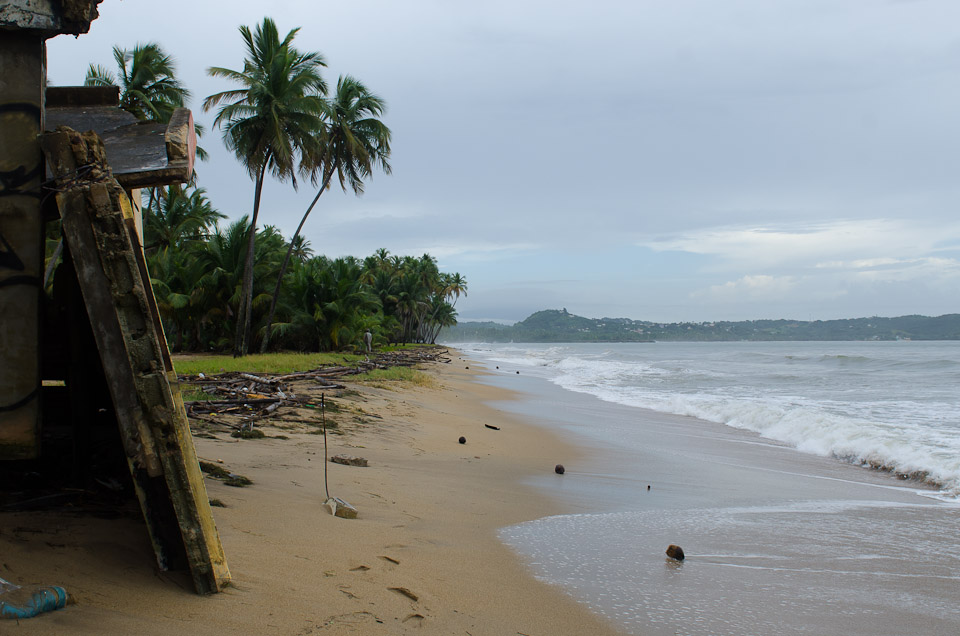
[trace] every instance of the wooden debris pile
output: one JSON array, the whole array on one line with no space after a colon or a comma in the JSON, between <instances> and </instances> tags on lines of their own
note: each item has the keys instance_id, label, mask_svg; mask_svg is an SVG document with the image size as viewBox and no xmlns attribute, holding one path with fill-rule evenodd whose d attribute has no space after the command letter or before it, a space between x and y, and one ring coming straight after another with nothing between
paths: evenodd
<instances>
[{"instance_id":1,"label":"wooden debris pile","mask_svg":"<svg viewBox=\"0 0 960 636\"><path fill-rule=\"evenodd\" d=\"M276 415L280 407L301 408L319 408L311 402L314 398L306 393L306 388L339 389L347 388L336 380L374 370L399 366L410 367L423 363L436 362L450 363L449 351L442 348L412 349L381 353L357 362L352 366L328 366L302 372L283 374L256 374L241 372L224 372L214 376L196 375L179 375L185 398L185 406L189 417L239 433L252 430L255 421ZM231 416L229 421L215 418L210 415ZM192 394L206 394L200 399L190 399Z\"/></svg>"},{"instance_id":2,"label":"wooden debris pile","mask_svg":"<svg viewBox=\"0 0 960 636\"><path fill-rule=\"evenodd\" d=\"M400 350L389 352L385 352L377 354L373 362L375 368L380 368L382 369L394 366L414 366L419 363L434 362L450 363L449 351L444 348L431 348L429 349L416 349Z\"/></svg>"}]
</instances>

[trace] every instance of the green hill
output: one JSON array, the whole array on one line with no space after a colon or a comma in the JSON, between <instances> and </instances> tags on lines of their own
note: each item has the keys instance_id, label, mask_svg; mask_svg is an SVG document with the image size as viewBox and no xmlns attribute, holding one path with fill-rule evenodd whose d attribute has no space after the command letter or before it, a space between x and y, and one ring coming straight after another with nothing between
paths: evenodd
<instances>
[{"instance_id":1,"label":"green hill","mask_svg":"<svg viewBox=\"0 0 960 636\"><path fill-rule=\"evenodd\" d=\"M539 311L511 326L490 322L463 322L442 331L438 340L445 342L639 342L666 341L831 341L854 340L960 340L960 313L933 317L914 315L891 318L874 317L823 321L765 320L730 322L658 323L620 318L592 319L574 315L563 309Z\"/></svg>"}]
</instances>

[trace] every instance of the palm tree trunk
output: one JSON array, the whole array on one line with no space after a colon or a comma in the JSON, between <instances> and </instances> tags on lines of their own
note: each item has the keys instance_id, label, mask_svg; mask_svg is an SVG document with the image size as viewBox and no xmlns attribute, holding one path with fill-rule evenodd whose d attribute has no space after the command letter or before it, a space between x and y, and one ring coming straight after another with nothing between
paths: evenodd
<instances>
[{"instance_id":1,"label":"palm tree trunk","mask_svg":"<svg viewBox=\"0 0 960 636\"><path fill-rule=\"evenodd\" d=\"M259 353L266 353L271 337L271 331L275 310L282 284L283 279L294 249L295 243L309 215L321 196L328 186L330 180L335 170L336 164L333 165L335 166L328 171L318 192L303 216L292 238L284 260L281 267L272 297L266 325L266 329Z\"/></svg>"},{"instance_id":2,"label":"palm tree trunk","mask_svg":"<svg viewBox=\"0 0 960 636\"><path fill-rule=\"evenodd\" d=\"M247 255L244 270L234 343L234 357L246 356L249 352L249 343L253 289L254 259L256 229L263 185L267 163L269 162L269 155L264 161L257 179L255 189L255 199L247 246Z\"/></svg>"}]
</instances>

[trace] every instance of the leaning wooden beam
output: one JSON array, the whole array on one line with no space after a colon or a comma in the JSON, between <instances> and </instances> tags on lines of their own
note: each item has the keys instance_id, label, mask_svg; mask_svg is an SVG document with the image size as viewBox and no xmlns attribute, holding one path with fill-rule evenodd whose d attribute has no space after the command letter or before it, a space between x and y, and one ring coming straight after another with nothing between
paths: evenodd
<instances>
[{"instance_id":1,"label":"leaning wooden beam","mask_svg":"<svg viewBox=\"0 0 960 636\"><path fill-rule=\"evenodd\" d=\"M133 225L131 204L107 167L102 141L92 132L81 134L64 127L43 136L41 142L55 180L64 237L74 263L112 396L129 466L161 569L189 565L198 594L218 592L230 581L230 575L209 505L176 375L173 369L143 257Z\"/></svg>"}]
</instances>

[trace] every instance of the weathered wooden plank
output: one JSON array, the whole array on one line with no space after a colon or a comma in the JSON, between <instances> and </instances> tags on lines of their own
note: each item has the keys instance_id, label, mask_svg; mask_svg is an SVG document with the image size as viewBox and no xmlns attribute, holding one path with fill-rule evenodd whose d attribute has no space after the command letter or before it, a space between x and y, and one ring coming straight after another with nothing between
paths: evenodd
<instances>
[{"instance_id":1,"label":"weathered wooden plank","mask_svg":"<svg viewBox=\"0 0 960 636\"><path fill-rule=\"evenodd\" d=\"M57 197L66 240L70 248L111 391L132 474L161 568L173 568L182 555L190 568L198 593L217 592L231 580L207 497L185 411L135 228L130 203L106 166L102 143L94 133L80 134L68 129L44 135L42 143L60 191Z\"/></svg>"},{"instance_id":2,"label":"weathered wooden plank","mask_svg":"<svg viewBox=\"0 0 960 636\"><path fill-rule=\"evenodd\" d=\"M135 117L112 104L87 103L104 97L106 93L102 87L60 87L48 89L45 119L47 130L63 126L82 131L94 130L104 144L107 160L114 178L126 189L186 182L192 177L196 148L196 137L191 110L184 108L175 109L168 123L138 121ZM95 93L87 99L83 94L88 91Z\"/></svg>"}]
</instances>

